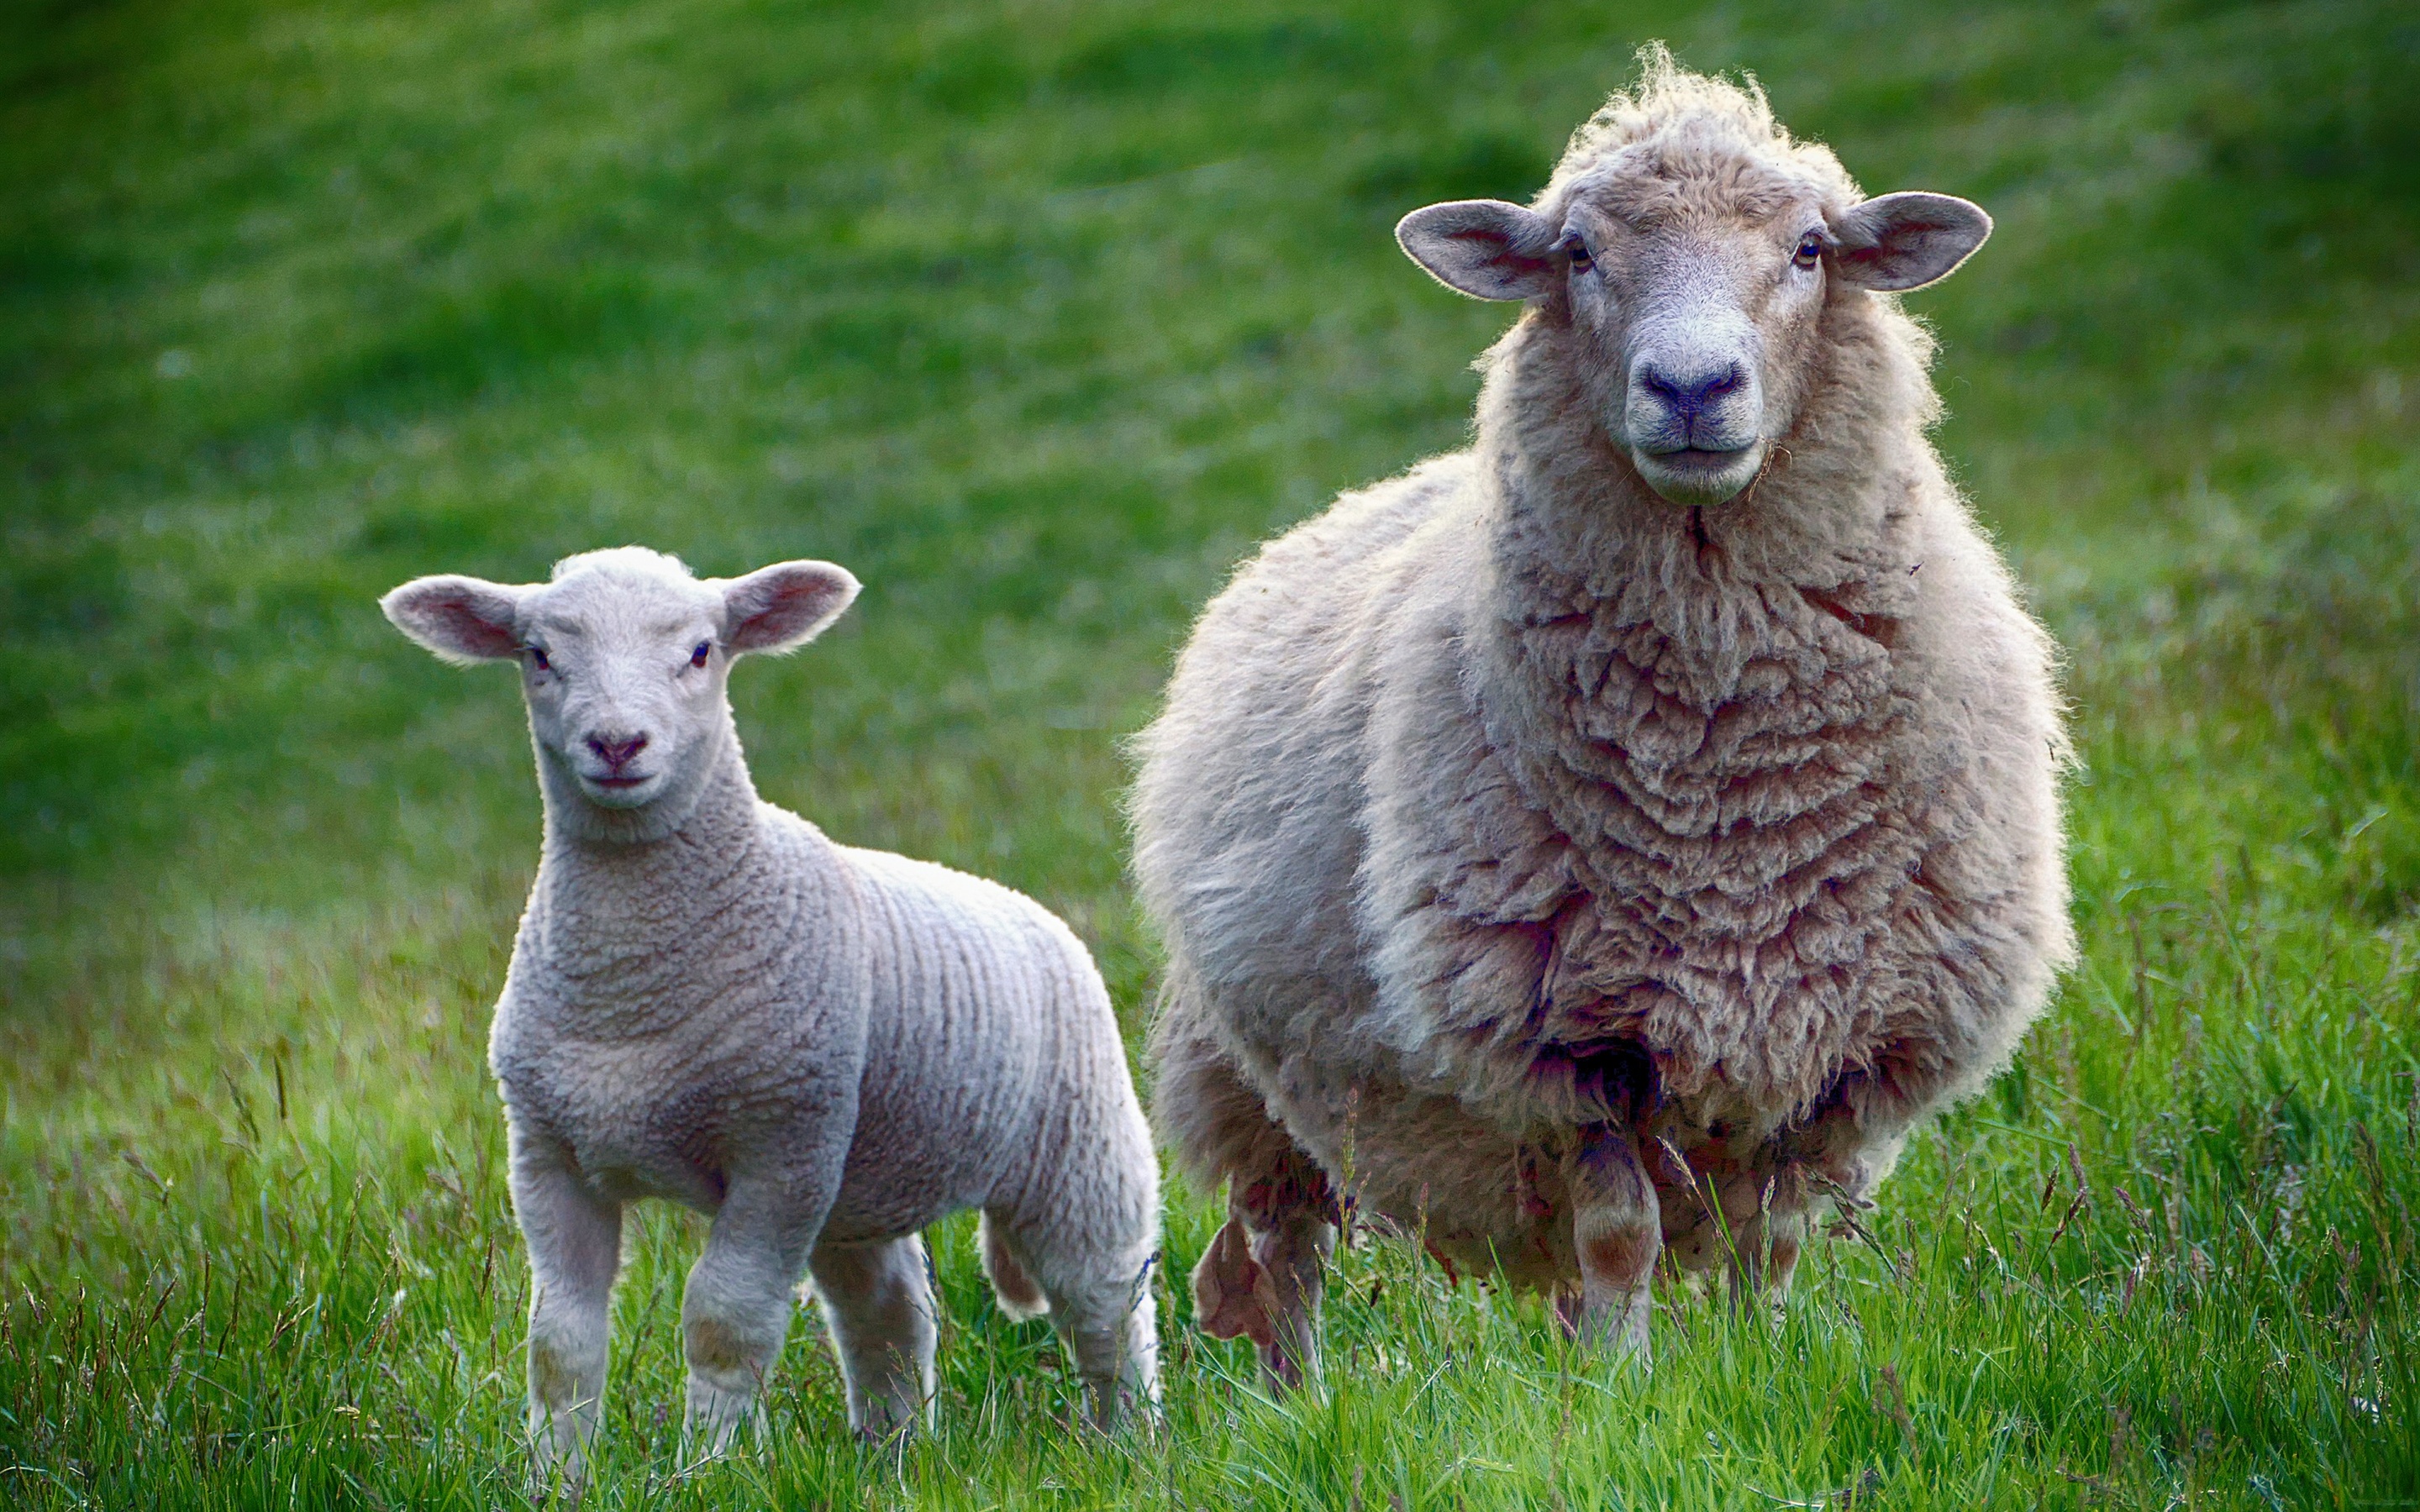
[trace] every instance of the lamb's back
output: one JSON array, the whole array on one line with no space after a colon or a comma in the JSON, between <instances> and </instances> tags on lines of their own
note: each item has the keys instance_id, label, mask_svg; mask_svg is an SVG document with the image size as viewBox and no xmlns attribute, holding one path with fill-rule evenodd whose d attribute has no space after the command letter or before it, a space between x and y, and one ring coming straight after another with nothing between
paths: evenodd
<instances>
[{"instance_id":1,"label":"lamb's back","mask_svg":"<svg viewBox=\"0 0 2420 1512\"><path fill-rule=\"evenodd\" d=\"M1111 1005L1087 950L1062 920L1034 901L998 884L939 865L885 852L839 847L839 855L857 879L870 974L866 1054L855 1144L830 1231L840 1240L908 1232L948 1211L983 1203L1076 1104L1132 1103L1122 1043Z\"/></svg>"}]
</instances>

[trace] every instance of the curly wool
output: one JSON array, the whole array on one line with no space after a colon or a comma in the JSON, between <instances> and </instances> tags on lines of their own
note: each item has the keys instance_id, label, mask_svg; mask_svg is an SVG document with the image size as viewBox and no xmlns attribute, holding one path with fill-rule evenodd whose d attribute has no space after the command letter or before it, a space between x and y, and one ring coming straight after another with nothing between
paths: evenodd
<instances>
[{"instance_id":1,"label":"curly wool","mask_svg":"<svg viewBox=\"0 0 2420 1512\"><path fill-rule=\"evenodd\" d=\"M1503 1263L1535 1250L1542 1278L1570 1270L1545 1218L1557 1200L1553 1158L1577 1125L1617 1119L1668 1133L1684 1149L1739 1130L1767 1138L1828 1103L1848 1108L1880 1171L1924 1112L1970 1092L2005 1062L2071 953L2056 783L2064 754L2050 649L1924 438L1936 412L1927 336L1889 298L1841 285L1828 292L1806 399L1765 476L1733 502L1690 510L1653 496L1575 399L1567 333L1534 306L1487 357L1475 446L1354 496L1265 548L1206 609L1149 733L1134 805L1138 881L1172 958L1158 1031L1158 1119L1184 1165L1208 1182L1249 1168L1269 1132L1234 1114L1220 1077L1240 1079L1286 1134L1374 1207ZM1857 192L1827 149L1791 143L1758 94L1672 69L1668 58L1581 130L1539 206L1609 181L1750 207L1771 192L1853 205Z\"/></svg>"}]
</instances>

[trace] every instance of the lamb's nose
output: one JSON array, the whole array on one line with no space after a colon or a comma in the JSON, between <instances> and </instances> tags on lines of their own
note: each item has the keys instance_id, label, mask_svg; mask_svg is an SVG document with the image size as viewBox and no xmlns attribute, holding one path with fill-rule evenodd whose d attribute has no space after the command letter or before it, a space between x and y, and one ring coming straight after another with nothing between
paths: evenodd
<instances>
[{"instance_id":1,"label":"lamb's nose","mask_svg":"<svg viewBox=\"0 0 2420 1512\"><path fill-rule=\"evenodd\" d=\"M610 769L618 771L648 744L645 734L636 734L619 740L601 735L588 737L586 745Z\"/></svg>"},{"instance_id":2,"label":"lamb's nose","mask_svg":"<svg viewBox=\"0 0 2420 1512\"><path fill-rule=\"evenodd\" d=\"M1683 421L1694 419L1708 406L1744 385L1745 373L1737 363L1719 363L1707 367L1684 369L1650 361L1639 365L1638 383L1656 395Z\"/></svg>"}]
</instances>

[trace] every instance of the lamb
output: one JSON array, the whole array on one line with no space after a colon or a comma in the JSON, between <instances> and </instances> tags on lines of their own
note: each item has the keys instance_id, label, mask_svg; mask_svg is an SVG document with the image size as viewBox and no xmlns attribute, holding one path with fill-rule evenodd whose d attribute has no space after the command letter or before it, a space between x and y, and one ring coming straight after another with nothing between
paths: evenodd
<instances>
[{"instance_id":1,"label":"lamb","mask_svg":"<svg viewBox=\"0 0 2420 1512\"><path fill-rule=\"evenodd\" d=\"M493 1021L490 1060L506 1105L511 1192L532 1266L527 1410L540 1473L579 1483L599 1412L624 1205L660 1196L713 1216L681 1308L688 1373L684 1443L711 1456L726 1452L783 1344L792 1294L810 1273L844 1373L850 1427L878 1438L931 1421L936 1305L919 1229L955 1211L980 1208L983 1262L1004 1312L1053 1317L1102 1427L1157 1396L1154 1302L1144 1283L1157 1231L1157 1165L1106 989L1086 949L1058 918L1019 893L927 862L835 844L811 824L757 797L735 731L726 681L737 656L803 645L846 609L860 585L828 562L787 562L733 579L698 580L675 558L629 547L568 557L543 585L508 586L454 575L422 578L387 594L380 607L403 632L447 661L518 660L544 800L542 856Z\"/></svg>"},{"instance_id":2,"label":"lamb","mask_svg":"<svg viewBox=\"0 0 2420 1512\"><path fill-rule=\"evenodd\" d=\"M1947 276L1990 232L1980 208L1943 194L1864 196L1828 148L1791 138L1759 89L1686 72L1651 47L1640 80L1581 127L1534 206L1459 201L1415 210L1397 229L1404 252L1451 289L1527 306L1485 359L1473 446L1357 494L1266 547L1205 609L1147 732L1131 810L1138 887L1170 954L1152 1044L1156 1120L1187 1175L1229 1187L1228 1218L1192 1275L1199 1318L1213 1335L1251 1337L1278 1383L1314 1368L1320 1281L1344 1202L1420 1235L1439 1258L1553 1295L1564 1323L1619 1355L1646 1355L1653 1264L1726 1269L1736 1303L1779 1305L1810 1222L1837 1205L1868 1206L1915 1125L2001 1069L2071 955L2058 786L2066 757L2052 652L1929 445L1931 341L1891 296Z\"/></svg>"}]
</instances>

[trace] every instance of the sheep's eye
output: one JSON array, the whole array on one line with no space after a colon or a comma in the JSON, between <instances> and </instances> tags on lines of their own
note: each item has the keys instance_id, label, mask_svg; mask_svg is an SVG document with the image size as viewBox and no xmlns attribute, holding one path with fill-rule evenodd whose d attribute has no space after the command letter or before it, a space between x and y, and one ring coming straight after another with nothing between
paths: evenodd
<instances>
[{"instance_id":1,"label":"sheep's eye","mask_svg":"<svg viewBox=\"0 0 2420 1512\"><path fill-rule=\"evenodd\" d=\"M1823 239L1817 234L1809 232L1798 244L1793 256L1793 264L1802 270L1814 268L1820 260L1823 250Z\"/></svg>"},{"instance_id":2,"label":"sheep's eye","mask_svg":"<svg viewBox=\"0 0 2420 1512\"><path fill-rule=\"evenodd\" d=\"M711 650L711 641L702 641L695 646L690 656L689 665L693 668L702 668L706 666Z\"/></svg>"},{"instance_id":3,"label":"sheep's eye","mask_svg":"<svg viewBox=\"0 0 2420 1512\"><path fill-rule=\"evenodd\" d=\"M540 647L527 646L533 667L537 671L544 671L551 670L551 663L547 653Z\"/></svg>"},{"instance_id":4,"label":"sheep's eye","mask_svg":"<svg viewBox=\"0 0 2420 1512\"><path fill-rule=\"evenodd\" d=\"M1560 249L1570 260L1570 266L1575 272L1585 272L1590 270L1593 265L1593 259L1584 240L1575 234L1566 238Z\"/></svg>"}]
</instances>

